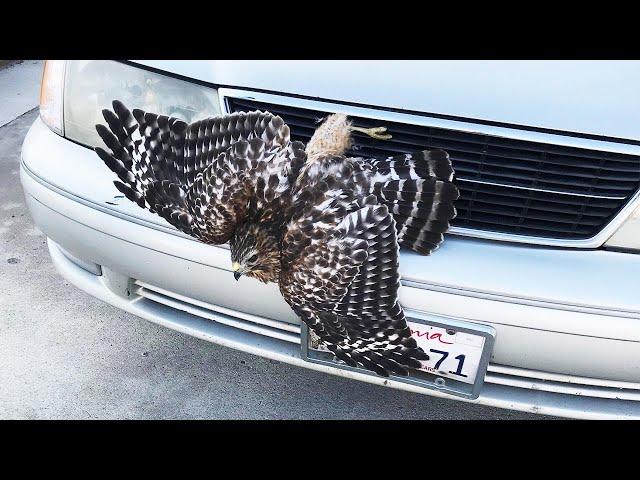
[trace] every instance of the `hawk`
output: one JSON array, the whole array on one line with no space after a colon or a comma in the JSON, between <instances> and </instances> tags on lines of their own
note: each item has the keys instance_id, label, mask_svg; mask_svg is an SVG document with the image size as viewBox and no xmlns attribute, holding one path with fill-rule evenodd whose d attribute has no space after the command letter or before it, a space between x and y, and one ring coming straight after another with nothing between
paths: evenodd
<instances>
[{"instance_id":1,"label":"hawk","mask_svg":"<svg viewBox=\"0 0 640 480\"><path fill-rule=\"evenodd\" d=\"M352 125L344 114L329 115L307 144L291 140L289 128L280 117L264 112L236 113L190 123L136 109L131 112L120 102L113 101L113 110L102 111L108 126L95 126L110 152L96 146L95 151L119 179L113 183L130 200L166 219L171 225L207 244L230 243L232 270L237 281L243 275L265 282L277 282L284 299L336 358L352 366L368 369L380 375L406 375L428 357L413 338L398 300L399 278L399 247L406 247L427 255L438 247L456 214L454 203L460 194L452 182L454 173L448 154L441 150L430 150L380 159L346 157L354 130L382 139L385 128L363 129Z\"/></svg>"}]
</instances>

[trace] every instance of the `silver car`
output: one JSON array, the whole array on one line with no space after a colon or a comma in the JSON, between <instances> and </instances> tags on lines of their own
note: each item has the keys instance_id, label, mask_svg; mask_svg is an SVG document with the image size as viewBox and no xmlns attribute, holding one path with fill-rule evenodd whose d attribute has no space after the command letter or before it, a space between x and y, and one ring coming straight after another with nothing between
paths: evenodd
<instances>
[{"instance_id":1,"label":"silver car","mask_svg":"<svg viewBox=\"0 0 640 480\"><path fill-rule=\"evenodd\" d=\"M60 274L77 287L117 307L164 326L210 341L257 355L352 379L404 390L511 409L578 418L640 418L640 122L640 62L442 61L415 62L339 61L47 61L43 77L40 118L33 123L22 148L21 178L31 215L47 237L51 257ZM415 334L439 364L407 379L380 377L367 371L346 367L319 348L282 298L275 284L266 285L247 278L234 282L228 247L204 245L176 230L159 217L126 200L113 185L114 176L90 147L103 145L94 128L115 98L129 107L175 116L188 122L235 111L267 110L284 118L295 139L308 140L319 119L332 112L346 112L358 125L387 127L392 139L382 142L358 136L353 149L358 155L377 156L438 147L450 153L461 195L456 205L458 214L441 248L428 257L402 250L400 298Z\"/></svg>"}]
</instances>

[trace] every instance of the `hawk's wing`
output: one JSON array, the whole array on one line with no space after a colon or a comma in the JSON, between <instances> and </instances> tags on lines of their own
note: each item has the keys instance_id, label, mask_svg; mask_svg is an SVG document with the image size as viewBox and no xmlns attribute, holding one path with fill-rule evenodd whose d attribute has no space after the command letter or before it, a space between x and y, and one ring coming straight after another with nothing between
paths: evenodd
<instances>
[{"instance_id":1,"label":"hawk's wing","mask_svg":"<svg viewBox=\"0 0 640 480\"><path fill-rule=\"evenodd\" d=\"M260 176L272 187L272 196L288 188L287 173L301 162L303 146L298 142L290 143L289 130L280 117L260 112L242 113L206 119L188 125L178 119L134 109L132 113L119 101L113 101L114 111L104 110L103 114L109 128L97 124L96 129L111 153L96 146L96 151L105 164L120 177L114 184L128 199L161 216L178 229L208 243L224 243L232 233L235 222L242 214L252 190Z\"/></svg>"},{"instance_id":2,"label":"hawk's wing","mask_svg":"<svg viewBox=\"0 0 640 480\"><path fill-rule=\"evenodd\" d=\"M391 372L407 376L406 367L420 368L419 360L428 358L412 338L402 309L398 302L399 275L398 270L398 248L395 223L386 205L379 205L374 195L344 201L345 192L328 193L321 191L328 186L321 184L320 189L312 188L297 197L298 206L294 205L295 215L283 240L283 261L280 285L282 295L295 311L337 357L350 365L364 367L386 376Z\"/></svg>"},{"instance_id":3,"label":"hawk's wing","mask_svg":"<svg viewBox=\"0 0 640 480\"><path fill-rule=\"evenodd\" d=\"M268 205L272 206L275 199L286 194L291 186L289 176L291 171L296 171L304 162L305 157L302 144L292 143L285 147L273 146L268 150L265 142L257 137L249 141L240 140L235 143L197 176L187 194L186 202L195 227L201 234L201 238L210 243L218 244L226 242L232 235L237 224L245 218L250 201L254 204L253 208L259 212L265 211L264 207Z\"/></svg>"},{"instance_id":4,"label":"hawk's wing","mask_svg":"<svg viewBox=\"0 0 640 480\"><path fill-rule=\"evenodd\" d=\"M382 159L359 159L371 168L371 192L375 193L380 203L387 205L392 213L396 222L398 243L422 254L431 254L444 240L443 234L448 231L451 221L456 215L455 202L460 195L453 181L454 171L448 154L442 150L426 150L409 154L403 154Z\"/></svg>"}]
</instances>

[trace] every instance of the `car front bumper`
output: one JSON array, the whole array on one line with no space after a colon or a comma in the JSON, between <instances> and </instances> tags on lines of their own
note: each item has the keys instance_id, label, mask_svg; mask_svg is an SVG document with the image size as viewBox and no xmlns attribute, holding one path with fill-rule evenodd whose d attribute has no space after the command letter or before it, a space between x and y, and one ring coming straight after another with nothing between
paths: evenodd
<instances>
[{"instance_id":1,"label":"car front bumper","mask_svg":"<svg viewBox=\"0 0 640 480\"><path fill-rule=\"evenodd\" d=\"M576 418L640 418L640 312L637 289L630 288L628 282L636 282L640 266L640 256L599 250L566 250L515 245L450 236L429 262L430 272L417 270L410 254L403 253L401 301L409 316L414 310L436 316L447 316L493 326L497 332L495 348L480 397L472 402L511 409ZM275 285L263 285L248 279L236 284L231 278L228 249L203 245L179 233L124 201L116 206L110 176L92 151L51 133L38 118L30 130L23 147L21 173L27 204L38 227L47 235L51 256L58 271L74 285L94 296L145 319L197 337L257 355L353 379L419 393L459 399L434 390L363 373L307 362L301 356L299 322L283 301Z\"/></svg>"}]
</instances>

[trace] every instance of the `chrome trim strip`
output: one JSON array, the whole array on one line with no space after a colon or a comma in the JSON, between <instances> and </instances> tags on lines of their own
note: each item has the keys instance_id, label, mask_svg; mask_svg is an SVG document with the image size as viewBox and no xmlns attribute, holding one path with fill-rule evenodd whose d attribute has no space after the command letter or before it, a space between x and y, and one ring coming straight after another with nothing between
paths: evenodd
<instances>
[{"instance_id":1,"label":"chrome trim strip","mask_svg":"<svg viewBox=\"0 0 640 480\"><path fill-rule=\"evenodd\" d=\"M602 199L623 200L627 198L626 196L617 197L611 196L593 195L565 192L553 190L512 185L486 181L482 180L474 180L461 177L456 177L456 180L465 182L483 184L502 187L524 190L534 191L564 195L581 197Z\"/></svg>"},{"instance_id":2,"label":"chrome trim strip","mask_svg":"<svg viewBox=\"0 0 640 480\"><path fill-rule=\"evenodd\" d=\"M351 106L328 102L307 100L281 95L269 94L240 89L220 88L218 94L223 112L229 113L227 98L234 98L258 101L295 107L336 112L379 120L384 120L423 126L430 126L472 133L477 133L513 139L537 142L640 156L640 146L543 133L442 119L425 116L378 110L374 107L368 108ZM630 199L617 215L596 235L587 239L565 239L530 236L479 230L460 227L451 227L450 233L460 235L493 240L561 247L582 248L597 248L607 241L640 203L640 189L632 195Z\"/></svg>"},{"instance_id":3,"label":"chrome trim strip","mask_svg":"<svg viewBox=\"0 0 640 480\"><path fill-rule=\"evenodd\" d=\"M244 321L259 325L263 325L271 328L285 331L299 335L301 330L300 325L291 324L283 321L270 319L266 317L261 317L202 301L164 289L140 280L136 279L134 283L143 290L140 296L145 296L149 292L156 293L188 305L215 312L221 313L225 315L240 319Z\"/></svg>"},{"instance_id":4,"label":"chrome trim strip","mask_svg":"<svg viewBox=\"0 0 640 480\"><path fill-rule=\"evenodd\" d=\"M430 116L379 110L374 106L366 108L321 101L309 100L274 94L269 94L247 90L227 88L221 88L218 90L221 107L225 113L229 113L226 98L235 98L270 103L315 110L325 110L374 119L447 129L514 139L596 150L640 156L640 145L635 145L582 138L578 137L550 134L504 127L497 127L488 125L435 118Z\"/></svg>"},{"instance_id":5,"label":"chrome trim strip","mask_svg":"<svg viewBox=\"0 0 640 480\"><path fill-rule=\"evenodd\" d=\"M640 392L637 391L586 385L570 384L546 380L540 380L532 378L528 378L514 377L497 373L494 373L485 375L485 381L496 384L525 389L549 392L565 395L576 395L576 396L628 401L632 401L636 402L640 401Z\"/></svg>"},{"instance_id":6,"label":"chrome trim strip","mask_svg":"<svg viewBox=\"0 0 640 480\"><path fill-rule=\"evenodd\" d=\"M567 303L563 303L542 298L517 296L518 295L509 295L487 291L464 288L453 286L409 279L400 279L403 286L467 297L477 298L482 300L503 302L513 304L540 307L555 310L562 310L604 316L612 316L624 318L640 319L640 307L636 310L616 310L606 307L601 307L585 304Z\"/></svg>"},{"instance_id":7,"label":"chrome trim strip","mask_svg":"<svg viewBox=\"0 0 640 480\"><path fill-rule=\"evenodd\" d=\"M140 297L164 306L206 319L218 322L237 329L244 330L263 336L274 338L295 344L300 344L300 335L284 331L280 329L244 320L236 315L232 316L225 314L225 316L219 316L215 313L225 313L206 309L170 296L157 293L155 291L144 288L139 288L136 293Z\"/></svg>"},{"instance_id":8,"label":"chrome trim strip","mask_svg":"<svg viewBox=\"0 0 640 480\"><path fill-rule=\"evenodd\" d=\"M601 379L588 377L582 377L565 374L561 374L504 365L490 363L486 371L523 379L529 378L537 380L546 380L556 382L560 382L568 385L585 386L583 385L612 389L617 389L640 390L640 383Z\"/></svg>"}]
</instances>

